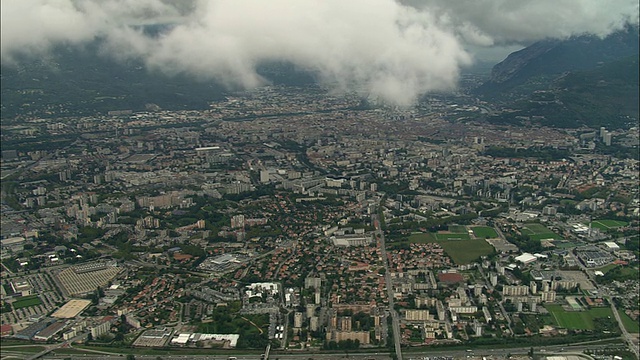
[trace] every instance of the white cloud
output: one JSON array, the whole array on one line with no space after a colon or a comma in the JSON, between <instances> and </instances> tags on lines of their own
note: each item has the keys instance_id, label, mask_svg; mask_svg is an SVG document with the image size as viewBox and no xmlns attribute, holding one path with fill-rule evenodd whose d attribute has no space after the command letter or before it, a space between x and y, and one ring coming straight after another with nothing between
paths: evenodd
<instances>
[{"instance_id":1,"label":"white cloud","mask_svg":"<svg viewBox=\"0 0 640 360\"><path fill-rule=\"evenodd\" d=\"M564 38L574 35L589 33L600 36L605 36L623 27L626 23L639 24L639 4L637 0L477 0L404 0L404 2L420 9L449 17L456 30L466 39L474 40L467 35L469 31L481 36L479 44L483 45L489 37L495 43L525 43L546 38Z\"/></svg>"},{"instance_id":2,"label":"white cloud","mask_svg":"<svg viewBox=\"0 0 640 360\"><path fill-rule=\"evenodd\" d=\"M251 87L261 83L262 79L255 73L255 65L261 61L286 60L301 68L316 72L323 81L344 88L365 88L384 99L398 103L410 103L421 93L432 90L453 88L456 82L459 66L471 61L454 35L439 27L438 22L427 13L422 13L389 0L352 0L348 2L334 0L301 2L293 0L259 1L237 0L232 2L206 2L189 22L177 26L149 46L144 56L149 66L173 72L183 72L212 77L221 81Z\"/></svg>"},{"instance_id":3,"label":"white cloud","mask_svg":"<svg viewBox=\"0 0 640 360\"><path fill-rule=\"evenodd\" d=\"M58 44L79 45L99 38L104 40L103 53L118 59L140 58L147 66L170 74L183 73L204 79L214 79L230 86L254 87L265 81L255 72L256 65L265 61L285 61L316 73L325 84L340 89L359 89L397 104L409 104L424 92L454 88L460 67L471 62L471 56L464 50L463 45L491 46L495 44L536 40L547 37L561 37L587 32L604 35L620 27L627 19L637 23L638 2L634 0L455 0L408 0L402 4L392 0L224 0L198 1L144 0L2 0L1 5L1 55L3 63L11 62L19 54L42 55ZM174 26L159 36L144 34L136 25L171 22Z\"/></svg>"},{"instance_id":4,"label":"white cloud","mask_svg":"<svg viewBox=\"0 0 640 360\"><path fill-rule=\"evenodd\" d=\"M49 48L54 43L67 43L76 44L92 39L94 32L93 27L88 18L68 0L46 1L26 0L24 1L0 1L1 28L0 35L0 49L3 61L10 59L13 55L23 53L23 54L38 53Z\"/></svg>"}]
</instances>

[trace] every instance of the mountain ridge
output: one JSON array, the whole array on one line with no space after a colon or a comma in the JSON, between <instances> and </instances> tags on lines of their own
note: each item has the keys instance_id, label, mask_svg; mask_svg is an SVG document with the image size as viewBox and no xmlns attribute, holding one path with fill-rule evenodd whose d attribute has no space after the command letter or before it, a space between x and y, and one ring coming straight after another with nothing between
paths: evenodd
<instances>
[{"instance_id":1,"label":"mountain ridge","mask_svg":"<svg viewBox=\"0 0 640 360\"><path fill-rule=\"evenodd\" d=\"M588 35L575 36L565 40L548 39L537 42L521 50L512 53L493 67L489 80L474 90L474 94L490 99L512 98L522 95L529 95L531 89L538 90L544 89L554 79L567 72L593 69L602 64L639 54L639 38L638 27L629 25L624 29L611 34L604 38Z\"/></svg>"}]
</instances>

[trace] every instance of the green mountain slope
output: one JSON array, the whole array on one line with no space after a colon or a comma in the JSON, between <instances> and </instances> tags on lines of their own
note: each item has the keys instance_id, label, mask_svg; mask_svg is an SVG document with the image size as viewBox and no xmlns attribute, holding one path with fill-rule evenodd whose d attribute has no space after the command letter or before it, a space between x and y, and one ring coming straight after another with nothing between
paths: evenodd
<instances>
[{"instance_id":1,"label":"green mountain slope","mask_svg":"<svg viewBox=\"0 0 640 360\"><path fill-rule=\"evenodd\" d=\"M0 117L4 120L19 119L25 117L42 117L72 115L88 115L103 114L113 110L144 110L148 104L154 104L163 109L177 110L186 109L207 109L211 102L222 99L224 95L231 90L214 81L185 75L168 76L157 71L148 71L141 62L133 61L119 62L100 54L100 43L97 41L82 48L57 48L48 58L36 59L19 59L17 66L3 64L0 70L1 88ZM273 84L302 85L315 82L312 74L297 69L290 64L282 63L266 63L258 65L257 72Z\"/></svg>"},{"instance_id":2,"label":"green mountain slope","mask_svg":"<svg viewBox=\"0 0 640 360\"><path fill-rule=\"evenodd\" d=\"M558 78L544 91L536 91L526 98L515 102L510 106L513 110L489 119L494 122L516 123L526 121L530 121L549 126L572 128L585 125L595 127L604 126L612 128L618 128L637 123L639 116L639 74L638 65L639 59L637 55L617 61L604 64L597 68L591 70L570 72Z\"/></svg>"},{"instance_id":3,"label":"green mountain slope","mask_svg":"<svg viewBox=\"0 0 640 360\"><path fill-rule=\"evenodd\" d=\"M605 63L612 62L631 56L639 55L639 38L638 26L629 26L623 30L616 32L604 38L586 35L573 37L566 40L544 40L533 44L526 48L511 54L504 60L493 67L490 79L475 90L477 96L495 101L510 101L530 95L534 90L546 90L557 77L567 72L580 71L594 69Z\"/></svg>"}]
</instances>

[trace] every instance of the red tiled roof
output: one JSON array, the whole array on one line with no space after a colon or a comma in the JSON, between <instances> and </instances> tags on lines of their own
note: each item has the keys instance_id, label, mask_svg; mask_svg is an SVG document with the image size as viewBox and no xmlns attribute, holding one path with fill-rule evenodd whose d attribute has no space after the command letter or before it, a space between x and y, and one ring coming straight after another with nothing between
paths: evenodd
<instances>
[{"instance_id":1,"label":"red tiled roof","mask_svg":"<svg viewBox=\"0 0 640 360\"><path fill-rule=\"evenodd\" d=\"M464 279L461 274L457 273L439 273L438 276L439 281L449 284L453 284L464 281Z\"/></svg>"},{"instance_id":2,"label":"red tiled roof","mask_svg":"<svg viewBox=\"0 0 640 360\"><path fill-rule=\"evenodd\" d=\"M10 324L0 325L0 334L4 335L9 334L12 332L12 327Z\"/></svg>"}]
</instances>

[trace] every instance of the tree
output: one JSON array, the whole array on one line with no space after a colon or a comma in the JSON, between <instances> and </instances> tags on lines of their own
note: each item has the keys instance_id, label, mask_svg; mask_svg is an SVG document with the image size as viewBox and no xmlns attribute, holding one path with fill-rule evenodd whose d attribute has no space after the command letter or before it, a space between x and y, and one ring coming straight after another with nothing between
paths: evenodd
<instances>
[{"instance_id":1,"label":"tree","mask_svg":"<svg viewBox=\"0 0 640 360\"><path fill-rule=\"evenodd\" d=\"M135 356L133 354L129 354L126 356L126 360L135 360Z\"/></svg>"}]
</instances>

